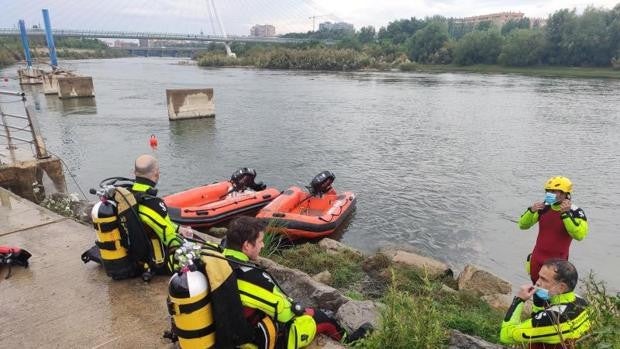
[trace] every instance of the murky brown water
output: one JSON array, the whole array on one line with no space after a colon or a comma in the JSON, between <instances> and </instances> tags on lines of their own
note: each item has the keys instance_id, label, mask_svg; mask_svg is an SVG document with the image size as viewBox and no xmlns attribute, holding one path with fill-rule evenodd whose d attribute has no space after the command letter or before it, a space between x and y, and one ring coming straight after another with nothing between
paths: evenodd
<instances>
[{"instance_id":1,"label":"murky brown water","mask_svg":"<svg viewBox=\"0 0 620 349\"><path fill-rule=\"evenodd\" d=\"M592 268L616 290L620 290L620 275L615 269L620 263L620 244L616 220L620 199L620 160L620 82L615 80L534 78L512 75L381 73L317 73L239 69L207 69L177 64L175 59L134 58L128 59L79 61L70 63L79 73L93 76L97 96L95 100L62 100L30 91L49 150L62 157L85 191L106 176L130 176L134 156L149 150L148 137L157 134L162 168L160 192L167 193L228 177L237 167L256 167L259 179L282 190L291 185L306 185L315 174L328 168L336 174L336 188L358 193L358 209L343 235L344 242L369 252L387 244L407 245L451 263L458 271L467 263L476 263L518 284L528 281L522 270L522 260L534 245L537 229L520 231L514 222L530 203L543 198L543 183L552 175L566 175L574 181L574 202L585 210L590 222L591 233L583 242L573 242L571 257L583 275ZM214 87L217 118L170 123L167 118L165 88ZM0 73L14 77L15 67Z\"/></svg>"}]
</instances>

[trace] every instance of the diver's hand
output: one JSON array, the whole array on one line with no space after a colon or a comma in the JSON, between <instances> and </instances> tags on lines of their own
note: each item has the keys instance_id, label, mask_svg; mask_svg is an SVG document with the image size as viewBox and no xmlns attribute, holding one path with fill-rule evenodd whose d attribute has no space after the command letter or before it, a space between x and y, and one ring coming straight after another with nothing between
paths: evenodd
<instances>
[{"instance_id":1,"label":"diver's hand","mask_svg":"<svg viewBox=\"0 0 620 349\"><path fill-rule=\"evenodd\" d=\"M570 210L572 203L570 200L566 199L562 201L560 205L560 212L567 212Z\"/></svg>"},{"instance_id":2,"label":"diver's hand","mask_svg":"<svg viewBox=\"0 0 620 349\"><path fill-rule=\"evenodd\" d=\"M183 237L188 238L193 238L194 234L194 232L192 228L188 226L179 226L178 231Z\"/></svg>"},{"instance_id":3,"label":"diver's hand","mask_svg":"<svg viewBox=\"0 0 620 349\"><path fill-rule=\"evenodd\" d=\"M526 284L526 285L521 286L516 296L524 301L526 301L532 297L536 290L534 286L530 284Z\"/></svg>"},{"instance_id":4,"label":"diver's hand","mask_svg":"<svg viewBox=\"0 0 620 349\"><path fill-rule=\"evenodd\" d=\"M530 208L530 209L532 212L536 212L541 210L544 209L545 205L544 202L534 202Z\"/></svg>"}]
</instances>

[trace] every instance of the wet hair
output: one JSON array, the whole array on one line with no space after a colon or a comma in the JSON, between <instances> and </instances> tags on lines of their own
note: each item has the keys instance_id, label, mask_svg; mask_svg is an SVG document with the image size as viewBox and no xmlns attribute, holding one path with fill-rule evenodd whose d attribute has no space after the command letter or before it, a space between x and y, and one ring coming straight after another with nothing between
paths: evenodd
<instances>
[{"instance_id":1,"label":"wet hair","mask_svg":"<svg viewBox=\"0 0 620 349\"><path fill-rule=\"evenodd\" d=\"M247 241L253 245L258 238L260 232L264 230L267 225L264 221L248 216L241 216L234 219L229 225L226 237L226 247L232 249L238 250L240 251L244 243Z\"/></svg>"},{"instance_id":2,"label":"wet hair","mask_svg":"<svg viewBox=\"0 0 620 349\"><path fill-rule=\"evenodd\" d=\"M553 269L555 273L554 277L556 281L564 283L568 287L568 291L572 291L575 289L578 279L578 272L573 264L565 260L555 258L547 260L543 263L543 266L547 266Z\"/></svg>"}]
</instances>

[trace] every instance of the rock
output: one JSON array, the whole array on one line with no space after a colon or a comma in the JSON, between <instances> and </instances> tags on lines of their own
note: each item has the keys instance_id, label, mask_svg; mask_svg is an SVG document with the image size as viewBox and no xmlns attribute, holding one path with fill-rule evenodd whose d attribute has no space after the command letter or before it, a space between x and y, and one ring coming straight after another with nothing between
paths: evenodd
<instances>
[{"instance_id":1,"label":"rock","mask_svg":"<svg viewBox=\"0 0 620 349\"><path fill-rule=\"evenodd\" d=\"M412 267L422 272L428 272L428 276L433 279L448 276L453 277L453 272L447 264L428 257L423 256L412 252L408 252L400 250L387 250L382 252L391 258L392 262Z\"/></svg>"},{"instance_id":2,"label":"rock","mask_svg":"<svg viewBox=\"0 0 620 349\"><path fill-rule=\"evenodd\" d=\"M315 280L319 282L324 284L329 285L331 284L332 277L331 273L327 270L324 271L319 273L311 277Z\"/></svg>"},{"instance_id":3,"label":"rock","mask_svg":"<svg viewBox=\"0 0 620 349\"><path fill-rule=\"evenodd\" d=\"M208 234L215 237L222 238L226 235L227 231L227 228L223 227L212 227L208 230Z\"/></svg>"},{"instance_id":4,"label":"rock","mask_svg":"<svg viewBox=\"0 0 620 349\"><path fill-rule=\"evenodd\" d=\"M458 277L458 284L459 290L467 290L472 291L478 295L506 294L510 294L512 290L512 287L510 283L486 271L478 269L477 267L468 264Z\"/></svg>"},{"instance_id":5,"label":"rock","mask_svg":"<svg viewBox=\"0 0 620 349\"><path fill-rule=\"evenodd\" d=\"M323 284L313 279L307 274L298 270L288 268L265 258L260 258L259 264L267 270L276 280L284 291L292 298L304 306L309 307L317 307L335 312L343 304L350 300L341 294L338 290Z\"/></svg>"},{"instance_id":6,"label":"rock","mask_svg":"<svg viewBox=\"0 0 620 349\"><path fill-rule=\"evenodd\" d=\"M442 284L441 291L443 292L453 294L458 292L458 291L444 284L443 286Z\"/></svg>"},{"instance_id":7,"label":"rock","mask_svg":"<svg viewBox=\"0 0 620 349\"><path fill-rule=\"evenodd\" d=\"M321 334L318 334L315 338L313 342L308 346L305 348L312 349L344 349L347 347L340 343L333 340L328 337Z\"/></svg>"},{"instance_id":8,"label":"rock","mask_svg":"<svg viewBox=\"0 0 620 349\"><path fill-rule=\"evenodd\" d=\"M371 301L361 301L351 300L339 307L335 316L336 320L350 333L356 330L363 324L367 322L371 323L374 328L378 328L380 307L378 303Z\"/></svg>"},{"instance_id":9,"label":"rock","mask_svg":"<svg viewBox=\"0 0 620 349\"><path fill-rule=\"evenodd\" d=\"M348 246L337 241L329 238L324 238L318 242L318 246L326 250L326 252L334 254L334 253L338 253L343 251L347 251L352 252L361 256L362 254L361 252Z\"/></svg>"},{"instance_id":10,"label":"rock","mask_svg":"<svg viewBox=\"0 0 620 349\"><path fill-rule=\"evenodd\" d=\"M506 312L512 303L513 298L511 295L503 294L493 294L489 295L485 295L480 298L487 303L493 308L502 312Z\"/></svg>"},{"instance_id":11,"label":"rock","mask_svg":"<svg viewBox=\"0 0 620 349\"><path fill-rule=\"evenodd\" d=\"M462 333L456 330L450 330L450 342L448 348L451 349L501 349L506 347L496 344L490 343L478 337L476 337Z\"/></svg>"}]
</instances>

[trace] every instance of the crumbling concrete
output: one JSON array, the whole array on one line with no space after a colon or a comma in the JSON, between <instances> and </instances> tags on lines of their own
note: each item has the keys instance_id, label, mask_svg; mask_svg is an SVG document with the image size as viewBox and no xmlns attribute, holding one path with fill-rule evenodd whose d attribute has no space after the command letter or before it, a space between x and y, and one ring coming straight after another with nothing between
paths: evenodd
<instances>
[{"instance_id":1,"label":"crumbling concrete","mask_svg":"<svg viewBox=\"0 0 620 349\"><path fill-rule=\"evenodd\" d=\"M94 87L92 77L82 76L61 76L57 77L58 87L58 97L62 99L71 98L90 97L94 97Z\"/></svg>"},{"instance_id":2,"label":"crumbling concrete","mask_svg":"<svg viewBox=\"0 0 620 349\"><path fill-rule=\"evenodd\" d=\"M28 69L26 68L18 69L18 77L21 85L28 85L41 84L43 81L44 70L40 69L32 68Z\"/></svg>"},{"instance_id":3,"label":"crumbling concrete","mask_svg":"<svg viewBox=\"0 0 620 349\"><path fill-rule=\"evenodd\" d=\"M38 202L44 198L46 189L49 191L64 192L66 188L66 183L60 159L54 156L44 159L39 159L27 161L19 161L8 164L4 164L0 166L0 186L8 189L18 195L34 202ZM45 188L43 179L45 174L50 178L54 188Z\"/></svg>"},{"instance_id":4,"label":"crumbling concrete","mask_svg":"<svg viewBox=\"0 0 620 349\"><path fill-rule=\"evenodd\" d=\"M169 120L176 120L197 118L210 117L215 117L215 109L213 97L214 93L212 88L206 88L204 89L167 89L166 94Z\"/></svg>"}]
</instances>

